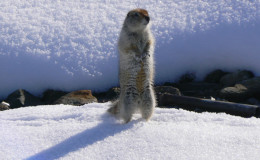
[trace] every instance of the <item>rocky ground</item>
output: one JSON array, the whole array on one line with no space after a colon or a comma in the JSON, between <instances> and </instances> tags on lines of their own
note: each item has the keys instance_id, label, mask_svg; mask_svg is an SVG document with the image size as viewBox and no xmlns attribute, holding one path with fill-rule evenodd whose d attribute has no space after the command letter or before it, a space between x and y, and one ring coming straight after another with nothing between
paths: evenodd
<instances>
[{"instance_id":1,"label":"rocky ground","mask_svg":"<svg viewBox=\"0 0 260 160\"><path fill-rule=\"evenodd\" d=\"M195 74L189 73L183 75L177 83L168 82L162 85L155 86L155 90L157 98L158 103L158 107L168 107L161 104L164 104L162 97L165 94L184 96L189 96L193 97L202 98L240 103L256 105L260 106L260 77L255 77L253 73L249 71L244 70L240 70L232 73L225 72L221 70L215 70L207 75L204 80L199 82L194 80L196 79ZM21 107L42 105L57 104L68 104L77 106L82 105L93 102L104 102L116 100L120 93L120 87L114 87L105 92L99 93L93 93L89 90L82 90L70 92L70 93L62 91L53 90L49 89L44 92L42 97L37 97L25 90L19 89L10 94L0 105L0 110L4 110L17 108Z\"/></svg>"}]
</instances>

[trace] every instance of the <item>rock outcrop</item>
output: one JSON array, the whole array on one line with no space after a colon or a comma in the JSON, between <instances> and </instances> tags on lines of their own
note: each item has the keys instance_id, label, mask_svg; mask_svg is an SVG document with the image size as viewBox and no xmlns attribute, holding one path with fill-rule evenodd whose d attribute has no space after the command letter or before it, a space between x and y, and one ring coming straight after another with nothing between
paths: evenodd
<instances>
[{"instance_id":1,"label":"rock outcrop","mask_svg":"<svg viewBox=\"0 0 260 160\"><path fill-rule=\"evenodd\" d=\"M241 82L241 81L249 79L254 77L254 75L251 71L243 70L242 71L238 71L224 75L220 80L220 83L225 86L232 86L239 82Z\"/></svg>"},{"instance_id":2,"label":"rock outcrop","mask_svg":"<svg viewBox=\"0 0 260 160\"><path fill-rule=\"evenodd\" d=\"M8 110L10 105L11 104L9 104L6 102L2 101L0 104L0 111Z\"/></svg>"},{"instance_id":3,"label":"rock outcrop","mask_svg":"<svg viewBox=\"0 0 260 160\"><path fill-rule=\"evenodd\" d=\"M78 106L90 103L97 102L97 101L96 97L93 96L91 90L81 90L77 91L71 92L63 96L53 103L56 104L65 104Z\"/></svg>"},{"instance_id":4,"label":"rock outcrop","mask_svg":"<svg viewBox=\"0 0 260 160\"><path fill-rule=\"evenodd\" d=\"M31 106L35 106L44 104L41 100L41 99L33 95L27 91L22 89L18 89L20 90L17 90L10 94L5 101L10 104L10 107L8 108L12 109L22 107Z\"/></svg>"}]
</instances>

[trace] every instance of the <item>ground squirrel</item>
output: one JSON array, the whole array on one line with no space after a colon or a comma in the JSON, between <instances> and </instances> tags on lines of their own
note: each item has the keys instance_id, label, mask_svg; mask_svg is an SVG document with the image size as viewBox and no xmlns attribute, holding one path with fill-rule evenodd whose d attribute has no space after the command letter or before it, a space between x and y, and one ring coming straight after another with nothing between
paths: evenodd
<instances>
[{"instance_id":1,"label":"ground squirrel","mask_svg":"<svg viewBox=\"0 0 260 160\"><path fill-rule=\"evenodd\" d=\"M156 100L153 87L154 71L154 59L153 61L154 53L154 39L149 26L150 17L145 9L138 9L140 8L129 11L125 20L120 34L118 43L119 59L119 70L120 94L119 98L107 111L111 113L122 119L127 123L131 120L132 116L136 111L140 111L143 118L147 120L152 116L154 109L156 105Z\"/></svg>"}]
</instances>

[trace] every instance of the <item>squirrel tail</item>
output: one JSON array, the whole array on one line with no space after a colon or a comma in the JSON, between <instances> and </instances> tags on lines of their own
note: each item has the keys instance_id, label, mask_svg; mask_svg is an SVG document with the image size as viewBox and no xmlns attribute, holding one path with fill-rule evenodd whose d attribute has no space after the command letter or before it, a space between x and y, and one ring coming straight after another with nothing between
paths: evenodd
<instances>
[{"instance_id":1,"label":"squirrel tail","mask_svg":"<svg viewBox=\"0 0 260 160\"><path fill-rule=\"evenodd\" d=\"M111 104L109 109L106 111L113 115L118 115L120 111L119 106L119 100L117 100Z\"/></svg>"}]
</instances>

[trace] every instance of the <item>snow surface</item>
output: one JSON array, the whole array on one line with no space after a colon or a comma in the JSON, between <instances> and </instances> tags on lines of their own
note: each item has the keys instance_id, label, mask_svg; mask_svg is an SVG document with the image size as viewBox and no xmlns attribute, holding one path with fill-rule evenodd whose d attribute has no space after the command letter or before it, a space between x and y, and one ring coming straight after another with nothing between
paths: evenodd
<instances>
[{"instance_id":1,"label":"snow surface","mask_svg":"<svg viewBox=\"0 0 260 160\"><path fill-rule=\"evenodd\" d=\"M233 70L240 69L248 69L253 71L256 75L260 75L259 53L260 49L260 0L185 0L154 0L150 1L128 0L124 1L114 0L33 0L6 0L0 2L0 97L4 98L13 91L20 88L26 89L34 94L39 94L47 88L67 90L85 89L104 90L118 84L117 73L117 55L116 42L126 13L131 9L138 7L148 9L152 20L152 30L157 41L155 57L156 61L156 83L168 81L173 81L186 72L193 72L197 74L198 79L202 79L205 74L215 69Z\"/></svg>"},{"instance_id":2,"label":"snow surface","mask_svg":"<svg viewBox=\"0 0 260 160\"><path fill-rule=\"evenodd\" d=\"M205 113L198 113L174 109L164 109L156 108L155 113L149 122L142 120L140 114L135 114L133 120L127 124L121 124L122 122L109 115L106 111L110 103L93 103L82 106L59 105L31 107L9 110L0 112L0 156L2 160L17 160L21 159L36 160L66 159L88 160L93 160L116 159L120 160L147 159L169 159L188 160L186 159L199 160L259 160L260 156L260 119L254 118L243 118L225 114Z\"/></svg>"}]
</instances>

